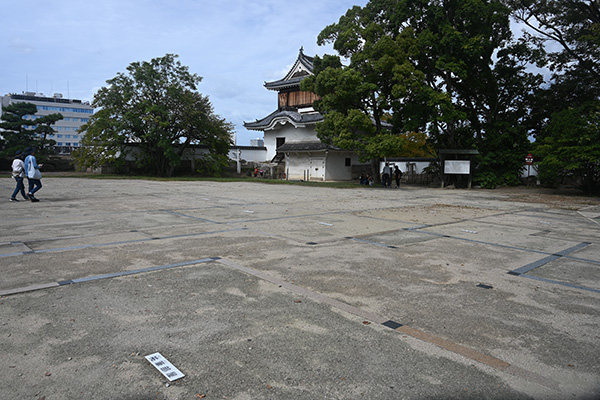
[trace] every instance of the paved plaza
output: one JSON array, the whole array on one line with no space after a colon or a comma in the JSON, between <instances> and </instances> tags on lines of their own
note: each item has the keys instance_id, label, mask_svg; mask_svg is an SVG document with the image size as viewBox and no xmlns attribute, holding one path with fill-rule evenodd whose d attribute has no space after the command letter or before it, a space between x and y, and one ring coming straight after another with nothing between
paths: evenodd
<instances>
[{"instance_id":1,"label":"paved plaza","mask_svg":"<svg viewBox=\"0 0 600 400\"><path fill-rule=\"evenodd\" d=\"M455 190L409 186L398 189L367 188L341 189L242 182L111 180L45 177L38 203L7 201L15 183L5 176L0 181L6 200L0 210L1 229L0 248L0 399L121 399L125 400L176 399L600 399L600 199L554 194L539 189ZM185 376L169 382L169 372L145 357L158 352Z\"/></svg>"}]
</instances>

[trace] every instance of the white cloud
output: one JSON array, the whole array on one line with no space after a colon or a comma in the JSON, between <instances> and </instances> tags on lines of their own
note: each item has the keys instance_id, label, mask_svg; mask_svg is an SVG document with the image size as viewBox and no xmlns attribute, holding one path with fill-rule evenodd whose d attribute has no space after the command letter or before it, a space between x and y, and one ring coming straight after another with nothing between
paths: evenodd
<instances>
[{"instance_id":1,"label":"white cloud","mask_svg":"<svg viewBox=\"0 0 600 400\"><path fill-rule=\"evenodd\" d=\"M306 0L300 3L289 0L111 0L94 1L62 0L51 4L40 0L20 0L3 4L0 25L10 39L0 45L4 70L0 77L0 94L26 91L26 73L30 90L36 85L39 92L62 92L65 96L91 101L95 92L119 72L124 72L132 61L145 61L171 53L179 54L181 63L204 78L198 89L210 98L216 113L236 124L238 144L246 144L261 133L246 131L241 123L264 117L276 109L277 95L263 87L263 82L282 78L292 65L302 45L308 55L332 53L331 48L321 48L316 45L316 37L324 27L334 22L355 4L364 5L368 0Z\"/></svg>"},{"instance_id":2,"label":"white cloud","mask_svg":"<svg viewBox=\"0 0 600 400\"><path fill-rule=\"evenodd\" d=\"M10 40L8 46L16 51L20 53L33 53L35 50L35 46L33 45L29 42L21 38L15 37Z\"/></svg>"}]
</instances>

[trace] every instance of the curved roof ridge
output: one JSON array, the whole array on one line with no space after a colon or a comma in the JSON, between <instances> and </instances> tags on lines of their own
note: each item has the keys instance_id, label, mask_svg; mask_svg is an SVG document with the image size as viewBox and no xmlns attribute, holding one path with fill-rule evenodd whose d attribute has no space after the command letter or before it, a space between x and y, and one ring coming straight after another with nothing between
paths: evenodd
<instances>
[{"instance_id":1,"label":"curved roof ridge","mask_svg":"<svg viewBox=\"0 0 600 400\"><path fill-rule=\"evenodd\" d=\"M305 114L300 113L296 111L282 110L277 110L260 120L252 122L244 122L244 128L251 130L263 130L271 129L278 123L284 123L288 122L295 126L306 125L312 125L322 120L323 119L322 115L317 112Z\"/></svg>"},{"instance_id":2,"label":"curved roof ridge","mask_svg":"<svg viewBox=\"0 0 600 400\"><path fill-rule=\"evenodd\" d=\"M285 76L284 78L277 80L263 83L267 89L276 90L286 87L299 85L300 81L309 75L313 75L313 64L314 58L306 55L305 56L303 47L301 47L297 58L292 67Z\"/></svg>"}]
</instances>

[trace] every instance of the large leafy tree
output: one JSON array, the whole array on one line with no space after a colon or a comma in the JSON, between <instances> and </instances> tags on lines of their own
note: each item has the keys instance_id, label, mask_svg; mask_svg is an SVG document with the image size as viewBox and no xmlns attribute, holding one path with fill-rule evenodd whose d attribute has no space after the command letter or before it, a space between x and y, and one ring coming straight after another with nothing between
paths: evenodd
<instances>
[{"instance_id":1,"label":"large leafy tree","mask_svg":"<svg viewBox=\"0 0 600 400\"><path fill-rule=\"evenodd\" d=\"M388 120L391 107L393 84L392 64L396 64L395 57L398 52L394 41L388 38L374 42L372 47L362 52L345 49L346 54L352 54L352 64L344 69L338 56L326 56L322 59L317 57L314 62L314 75L301 82L303 90L315 92L322 98L315 103L316 108L323 114L324 120L316 127L318 136L323 142L357 152L361 160L372 160L372 174L378 179L378 161L380 157L397 155L402 149L406 141L403 137L393 134ZM360 8L356 7L348 13L358 12Z\"/></svg>"},{"instance_id":2,"label":"large leafy tree","mask_svg":"<svg viewBox=\"0 0 600 400\"><path fill-rule=\"evenodd\" d=\"M505 0L512 9L514 18L528 28L524 33L527 41L538 46L548 56L547 65L555 74L555 78L579 79L587 83L585 92L594 91L598 94L600 78L600 3L596 0Z\"/></svg>"},{"instance_id":3,"label":"large leafy tree","mask_svg":"<svg viewBox=\"0 0 600 400\"><path fill-rule=\"evenodd\" d=\"M558 180L575 178L583 191L589 194L600 193L600 105L596 102L583 106L567 108L559 112L553 114L551 119L546 128L546 133L537 146L537 151L542 160L539 165L540 171L540 178L547 183L553 183Z\"/></svg>"},{"instance_id":4,"label":"large leafy tree","mask_svg":"<svg viewBox=\"0 0 600 400\"><path fill-rule=\"evenodd\" d=\"M163 176L170 176L181 162L183 152L193 144L202 144L208 146L211 154L210 159L221 158L227 153L231 141L232 125L214 113L209 99L198 92L197 87L202 78L196 74L190 73L188 67L182 65L177 59L178 55L168 54L163 57L153 59L148 62L133 62L127 68L128 73L118 73L117 76L107 81L108 86L101 88L94 97L93 106L99 109L81 129L86 131L82 141L82 146L75 155L80 166L93 167L125 157L127 145L134 144L141 150L136 156L138 165L153 173Z\"/></svg>"},{"instance_id":5,"label":"large leafy tree","mask_svg":"<svg viewBox=\"0 0 600 400\"><path fill-rule=\"evenodd\" d=\"M52 126L58 121L63 119L62 114L57 113L39 117L34 120L25 116L34 116L37 112L37 107L34 103L18 102L3 108L0 125L4 139L4 144L2 152L0 154L5 157L11 157L18 150L23 150L29 147L36 148L36 153L39 159L44 160L51 152L51 147L55 144L54 140L48 138L49 135L53 135L55 132Z\"/></svg>"},{"instance_id":6,"label":"large leafy tree","mask_svg":"<svg viewBox=\"0 0 600 400\"><path fill-rule=\"evenodd\" d=\"M510 10L499 0L372 0L363 8L354 6L336 23L325 28L318 37L319 45L330 41L340 56L350 60L347 66L331 61L323 63L325 68L316 68L315 77L306 80L305 88L314 91L323 98L317 105L326 120L317 128L319 135L343 145L351 126L357 132L367 132L367 118L360 118L361 125L355 123L357 113L368 115L378 127L378 118L390 113L395 132L426 131L435 148L478 148L483 155L479 168L486 174L490 186L516 180L529 144L527 138L528 104L531 100L531 91L541 82L539 77L526 71L527 62L533 57L529 48L513 42L509 20ZM353 134L359 147L368 148L369 140ZM376 132L368 137L382 142ZM384 148L396 150L387 143Z\"/></svg>"},{"instance_id":7,"label":"large leafy tree","mask_svg":"<svg viewBox=\"0 0 600 400\"><path fill-rule=\"evenodd\" d=\"M600 159L598 147L600 132L597 113L600 108L600 3L596 0L506 0L513 10L513 16L525 27L523 37L533 47L544 56L539 64L546 66L551 72L550 84L538 90L532 113L535 119L532 131L536 138L536 154L540 159L539 172L542 183L553 184L567 178L575 177L580 183L583 190L589 193L596 193L600 184Z\"/></svg>"}]
</instances>

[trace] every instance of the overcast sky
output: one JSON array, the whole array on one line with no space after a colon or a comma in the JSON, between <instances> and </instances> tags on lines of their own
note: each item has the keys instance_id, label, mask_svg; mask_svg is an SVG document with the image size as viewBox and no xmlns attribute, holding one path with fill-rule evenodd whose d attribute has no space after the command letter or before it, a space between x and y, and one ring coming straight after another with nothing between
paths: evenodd
<instances>
[{"instance_id":1,"label":"overcast sky","mask_svg":"<svg viewBox=\"0 0 600 400\"><path fill-rule=\"evenodd\" d=\"M145 61L171 53L178 54L181 63L203 78L198 91L210 97L216 113L235 124L238 145L248 145L252 138L262 137L262 132L247 131L242 123L262 118L277 108L277 94L262 87L264 82L282 78L294 63L301 45L307 55L334 54L330 46L319 47L315 39L323 27L336 22L353 5L364 6L368 0L226 0L59 0L55 1L19 0L3 2L0 17L1 36L0 43L0 94L35 92L50 96L58 92L69 98L92 101L94 94L119 72L125 72L130 62Z\"/></svg>"}]
</instances>

